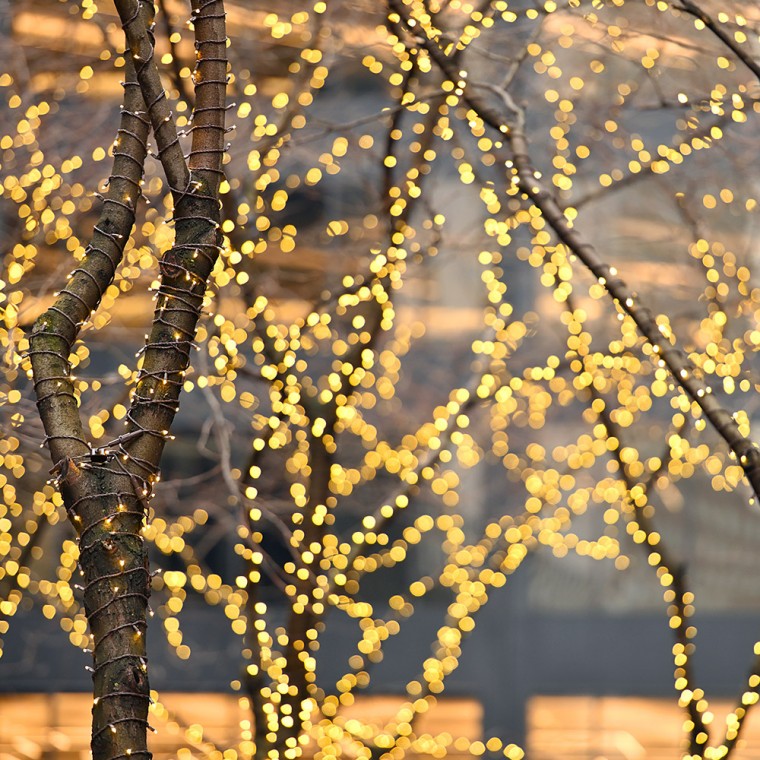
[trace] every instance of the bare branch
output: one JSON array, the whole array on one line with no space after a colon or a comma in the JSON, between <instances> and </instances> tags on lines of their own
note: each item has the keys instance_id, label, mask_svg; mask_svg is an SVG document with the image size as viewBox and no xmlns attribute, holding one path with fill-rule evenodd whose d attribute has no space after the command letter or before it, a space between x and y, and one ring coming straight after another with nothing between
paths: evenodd
<instances>
[{"instance_id":1,"label":"bare branch","mask_svg":"<svg viewBox=\"0 0 760 760\"><path fill-rule=\"evenodd\" d=\"M513 180L538 209L559 240L584 264L605 288L618 307L633 319L641 334L649 341L658 360L669 369L677 385L694 401L727 444L741 466L756 495L760 499L760 448L743 434L731 414L722 407L712 394L712 388L699 377L687 357L675 344L675 337L662 331L648 308L641 304L636 295L619 276L616 270L601 259L596 250L570 223L554 195L541 181L531 161L527 139L523 130L524 114L505 90L499 94L511 116L506 117L479 97L460 75L458 69L435 41L426 36L416 36L415 40L427 50L431 58L452 81L461 83L463 101L489 126L500 134L511 151ZM402 0L389 0L389 6L408 24L408 11Z\"/></svg>"},{"instance_id":2,"label":"bare branch","mask_svg":"<svg viewBox=\"0 0 760 760\"><path fill-rule=\"evenodd\" d=\"M152 31L153 23L146 27L140 15L140 5L145 0L116 0L115 4L125 33L158 147L157 155L160 160L176 203L187 190L190 179L189 173L177 132L176 126L154 58L155 43Z\"/></svg>"},{"instance_id":3,"label":"bare branch","mask_svg":"<svg viewBox=\"0 0 760 760\"><path fill-rule=\"evenodd\" d=\"M65 457L75 457L90 452L80 417L68 357L84 323L98 307L106 289L112 282L134 224L136 204L140 196L149 125L145 114L143 98L135 78L132 64L128 61L126 66L125 97L113 150L113 165L102 210L84 260L72 273L53 305L35 323L30 340L30 354L37 402L54 464Z\"/></svg>"},{"instance_id":4,"label":"bare branch","mask_svg":"<svg viewBox=\"0 0 760 760\"><path fill-rule=\"evenodd\" d=\"M190 158L191 173L187 192L179 197L175 212L176 238L173 247L165 253L160 263L161 278L152 330L143 351L144 359L127 418L130 430L148 433L124 445L123 451L140 477L151 480L156 476L160 456L176 411L199 317L204 303L207 281L220 251L220 208L218 193L223 171L226 70L226 35L222 0L198 0L193 4L196 44L199 54L195 77L196 101Z\"/></svg>"}]
</instances>

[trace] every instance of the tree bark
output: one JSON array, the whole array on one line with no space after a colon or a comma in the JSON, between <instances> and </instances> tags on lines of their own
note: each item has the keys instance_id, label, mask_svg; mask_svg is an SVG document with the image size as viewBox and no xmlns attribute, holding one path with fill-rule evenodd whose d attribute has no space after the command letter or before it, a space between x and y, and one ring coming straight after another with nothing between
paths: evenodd
<instances>
[{"instance_id":1,"label":"tree bark","mask_svg":"<svg viewBox=\"0 0 760 760\"><path fill-rule=\"evenodd\" d=\"M668 331L662 331L651 312L611 266L604 261L597 251L569 221L552 191L543 183L531 159L528 140L524 130L524 114L506 91L488 83L474 85L461 78L455 59L456 51L450 56L440 47L438 41L424 34L418 36L417 27L409 24L411 19L409 7L400 0L388 0L389 8L409 30L414 28L415 39L428 53L431 59L452 82L458 82L462 90L461 99L480 119L503 139L511 155L511 179L540 212L555 236L602 284L618 309L632 319L640 333L650 344L654 360L669 370L674 382L701 410L714 429L723 439L743 470L756 498L760 501L760 445L743 434L731 413L724 409L712 394L712 387L704 380L685 354L676 344L675 337ZM506 116L474 92L475 87L491 90L499 95L511 116Z\"/></svg>"},{"instance_id":2,"label":"tree bark","mask_svg":"<svg viewBox=\"0 0 760 760\"><path fill-rule=\"evenodd\" d=\"M113 167L101 214L84 262L75 270L53 306L36 321L29 341L37 403L64 503L79 540L80 567L85 579L84 603L93 641L93 666L94 696L91 746L94 758L150 757L146 742L149 690L146 672L145 635L149 585L147 555L141 533L144 509L127 469L93 456L81 422L68 358L82 325L99 304L105 290L112 281L133 226L145 158L149 125L144 115L145 105L130 60L126 63L125 100L114 149ZM146 9L142 24L153 21Z\"/></svg>"},{"instance_id":3,"label":"tree bark","mask_svg":"<svg viewBox=\"0 0 760 760\"><path fill-rule=\"evenodd\" d=\"M208 280L220 248L219 190L222 174L226 79L226 34L222 0L192 0L198 62L196 70L196 105L189 165L185 160L153 57L153 4L122 0L116 2L133 56L127 56L124 106L114 148L114 162L103 209L85 258L49 310L36 321L29 339L37 403L64 503L79 540L80 566L84 576L84 604L93 641L94 700L91 745L94 760L151 757L147 744L149 693L145 639L150 581L147 551L141 532L160 459L175 413ZM113 279L133 226L151 125L156 136L160 158L175 200L176 242L161 260L161 282L153 325L127 419L127 432L94 450L88 442L78 410L78 400L68 358L83 323L99 305L104 292Z\"/></svg>"}]
</instances>

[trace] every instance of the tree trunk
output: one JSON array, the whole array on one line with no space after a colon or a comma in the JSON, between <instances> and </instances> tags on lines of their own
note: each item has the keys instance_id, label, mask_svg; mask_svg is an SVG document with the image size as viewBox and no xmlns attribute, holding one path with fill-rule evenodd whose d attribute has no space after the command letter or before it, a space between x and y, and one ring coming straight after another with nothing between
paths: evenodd
<instances>
[{"instance_id":1,"label":"tree trunk","mask_svg":"<svg viewBox=\"0 0 760 760\"><path fill-rule=\"evenodd\" d=\"M209 277L218 255L220 242L219 188L223 171L226 70L226 33L222 0L192 0L197 52L196 106L189 163L185 159L153 57L152 4L130 0L116 0L132 56L126 56L125 100L113 153L114 162L103 209L86 256L50 309L36 321L29 342L37 403L67 513L78 534L80 567L84 576L84 605L93 641L94 700L91 745L94 760L151 757L147 744L149 689L145 643L150 580L147 551L141 532L158 466L174 418ZM127 432L94 450L87 441L68 358L81 327L98 305L113 279L133 226L151 125L155 135L160 158L175 201L176 242L161 261L161 283L152 328L127 417Z\"/></svg>"}]
</instances>

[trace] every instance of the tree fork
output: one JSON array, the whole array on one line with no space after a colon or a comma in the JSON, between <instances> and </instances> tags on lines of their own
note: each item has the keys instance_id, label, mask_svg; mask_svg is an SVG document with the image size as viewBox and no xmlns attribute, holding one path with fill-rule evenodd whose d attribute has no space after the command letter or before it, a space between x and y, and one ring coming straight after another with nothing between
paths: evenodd
<instances>
[{"instance_id":1,"label":"tree fork","mask_svg":"<svg viewBox=\"0 0 760 760\"><path fill-rule=\"evenodd\" d=\"M131 62L127 61L124 104L113 152L114 162L102 209L84 262L74 271L52 307L35 322L30 340L30 353L38 408L68 516L77 531L80 553L79 562L84 578L84 605L93 641L93 683L94 696L91 745L94 759L113 760L126 757L150 757L146 740L149 688L146 671L145 642L146 616L150 586L147 555L140 531L145 517L142 502L136 493L133 478L111 454L94 454L87 442L79 412L68 357L84 322L94 313L114 276L135 220L135 207L140 194L149 128L143 99ZM143 23L151 23L152 11L144 5Z\"/></svg>"},{"instance_id":2,"label":"tree fork","mask_svg":"<svg viewBox=\"0 0 760 760\"><path fill-rule=\"evenodd\" d=\"M149 32L153 22L153 5L142 2L117 2L124 24L139 40L146 55L127 58L124 107L114 147L114 163L102 212L85 258L54 303L35 323L30 340L30 354L38 407L68 516L77 530L84 584L84 604L93 640L94 701L91 746L94 760L151 757L147 744L149 693L145 639L150 581L147 554L141 532L152 484L158 478L158 464L173 419L209 276L220 249L218 192L222 173L226 78L226 35L222 0L193 0L193 15L199 59L196 71L196 105L189 168L181 152L171 112L164 112L164 92L154 92L157 77ZM175 198L176 243L161 261L161 286L151 334L128 416L128 432L94 450L86 440L68 357L83 323L94 312L114 277L134 222L151 124L159 146L159 154Z\"/></svg>"},{"instance_id":3,"label":"tree fork","mask_svg":"<svg viewBox=\"0 0 760 760\"><path fill-rule=\"evenodd\" d=\"M138 467L143 477L153 478L177 408L185 371L189 365L192 342L202 310L208 280L221 248L219 189L223 175L222 164L225 150L226 32L224 7L221 0L193 0L192 7L198 60L195 72L195 106L193 113L192 140L188 164L178 147L173 117L170 111L155 106L150 109L150 117L159 147L158 154L175 200L176 239L172 248L165 253L160 263L160 285L151 333L143 350L143 363L127 417L129 441L123 445L123 453ZM147 30L134 22L135 1L120 0L116 4L129 44L138 63L137 76L144 93L150 92L156 103L165 103L163 90L156 94L157 71Z\"/></svg>"}]
</instances>

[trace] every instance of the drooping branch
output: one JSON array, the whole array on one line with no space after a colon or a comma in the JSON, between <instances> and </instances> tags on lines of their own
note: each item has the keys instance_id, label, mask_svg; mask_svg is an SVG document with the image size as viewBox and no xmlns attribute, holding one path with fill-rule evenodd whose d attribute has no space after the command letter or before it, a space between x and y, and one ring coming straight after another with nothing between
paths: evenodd
<instances>
[{"instance_id":1,"label":"drooping branch","mask_svg":"<svg viewBox=\"0 0 760 760\"><path fill-rule=\"evenodd\" d=\"M610 186L601 186L588 192L579 198L573 198L572 206L578 210L602 198L609 197L609 194L628 189L637 184L657 176L655 169L658 165L661 165L667 161L659 156L647 162L642 162L640 171L634 172L629 170L619 179L614 180ZM706 143L714 141L713 133L734 122L730 110L726 112L684 134L677 135L671 139L670 144L677 146L683 143L692 144L696 141L701 141ZM676 168L680 165L667 163L668 166ZM680 143L676 138L681 137Z\"/></svg>"},{"instance_id":2,"label":"drooping branch","mask_svg":"<svg viewBox=\"0 0 760 760\"><path fill-rule=\"evenodd\" d=\"M736 747L747 722L748 715L757 703L754 697L760 684L760 655L755 654L753 661L746 679L747 689L741 693L736 705L726 718L726 728L722 743L718 748L726 751L720 756L726 758L732 755Z\"/></svg>"},{"instance_id":3,"label":"drooping branch","mask_svg":"<svg viewBox=\"0 0 760 760\"><path fill-rule=\"evenodd\" d=\"M616 463L626 490L623 513L627 521L643 532L644 540L639 543L650 565L655 568L658 580L672 597L673 614L669 616L675 642L674 656L677 663L676 675L685 709L691 723L689 731L689 750L692 755L701 755L709 739L709 729L700 710L700 700L694 696L698 691L694 685L692 662L690 656L694 647L687 632L689 627L688 621L693 594L689 591L684 563L677 561L657 530L647 512L649 504L648 491L666 465L665 454L661 459L660 466L646 478L637 479L632 475L622 454L624 437L621 427L614 420L608 408L606 400L595 386L593 363L587 358L580 366L592 377L587 386L592 403L590 407L604 426L608 440L614 438L617 442L614 447L609 447L610 455ZM572 295L566 297L566 310L572 315L578 308Z\"/></svg>"},{"instance_id":4,"label":"drooping branch","mask_svg":"<svg viewBox=\"0 0 760 760\"><path fill-rule=\"evenodd\" d=\"M601 259L592 245L570 224L553 196L535 177L536 172L530 161L526 139L523 130L512 129L510 141L521 189L527 192L557 236L597 278L621 310L633 319L640 332L652 345L652 351L669 370L676 383L696 404L729 447L742 467L756 495L760 498L760 450L755 442L745 437L731 414L723 408L712 394L712 388L698 375L688 358L675 343L675 337L663 331L650 310L640 302L636 295L618 275L616 270Z\"/></svg>"},{"instance_id":5,"label":"drooping branch","mask_svg":"<svg viewBox=\"0 0 760 760\"><path fill-rule=\"evenodd\" d=\"M494 86L487 87L498 92L509 117L482 98L460 73L460 69L442 49L417 24L414 41L423 46L440 70L461 88L461 98L484 123L498 132L512 155L512 180L541 212L543 217L558 239L577 257L605 288L619 309L633 319L640 333L651 343L653 352L669 370L676 384L695 402L716 431L723 439L741 466L756 495L760 500L760 448L742 432L731 414L723 408L712 394L712 388L699 376L685 354L676 346L674 336L663 332L651 312L619 276L616 270L605 262L596 250L568 220L555 196L540 179L530 156L528 141L525 134L523 112L513 101L508 92ZM410 14L403 0L389 0L389 6L409 28Z\"/></svg>"},{"instance_id":6,"label":"drooping branch","mask_svg":"<svg viewBox=\"0 0 760 760\"><path fill-rule=\"evenodd\" d=\"M518 570L530 551L539 545L533 535L539 531L529 524L540 519L527 511L514 517L505 515L498 522L490 523L479 543L467 547L466 551L476 550L484 566L489 567L495 576L501 576L504 581ZM402 708L407 717L401 721L399 713L381 728L369 744L364 734L357 734L350 730L348 724L342 724L342 728L358 743L371 749L373 758L379 757L399 739L401 727L410 730L420 715L419 708L434 691L432 683L442 684L460 664L454 656L453 662L445 667L427 667L414 679L407 682L407 703ZM468 598L467 615L448 614L445 624L439 628L432 648L432 657L425 662L440 664L451 656L452 651L461 651L461 645L473 629L470 624L484 608L491 590L476 595L471 592L471 582L478 577L478 570L458 566L464 571L457 582L447 583L456 598ZM440 584L446 574L444 569L437 581L427 584L425 593ZM376 655L382 653L382 637L375 640L372 652ZM459 565L455 556L449 556L448 569ZM395 609L400 609L406 600L400 594ZM337 606L346 601L346 597L339 597L332 602ZM383 748L379 747L376 740L383 735ZM366 672L368 665L362 657L362 668ZM404 731L403 736L413 735ZM562 522L570 522L566 516ZM378 662L378 658L369 662Z\"/></svg>"},{"instance_id":7,"label":"drooping branch","mask_svg":"<svg viewBox=\"0 0 760 760\"><path fill-rule=\"evenodd\" d=\"M389 530L393 524L405 510L409 497L418 484L423 470L437 466L444 452L449 451L449 441L454 432L459 429L457 421L459 415L468 415L479 403L486 402L502 385L494 384L489 395L479 395L478 390L481 385L481 375L475 375L467 387L459 388L451 394L451 404L456 404L457 412L449 415L445 429L436 429L440 443L437 449L428 448L424 456L419 456L414 467L406 472L402 470L399 474L403 480L365 519L375 533ZM346 557L344 567L353 570L357 559L362 556L365 547L363 543L355 542ZM336 585L336 577L332 575L330 591L334 592ZM353 531L367 532L363 529L355 527Z\"/></svg>"},{"instance_id":8,"label":"drooping branch","mask_svg":"<svg viewBox=\"0 0 760 760\"><path fill-rule=\"evenodd\" d=\"M716 37L737 56L737 57L760 81L760 65L726 30L692 0L680 0L680 5L673 6L683 10L697 19Z\"/></svg>"},{"instance_id":9,"label":"drooping branch","mask_svg":"<svg viewBox=\"0 0 760 760\"><path fill-rule=\"evenodd\" d=\"M176 204L188 188L190 176L178 135L175 121L154 59L155 43L152 31L153 24L146 25L140 15L140 4L145 0L116 0L115 6L118 11L143 95L157 145L157 155L161 163Z\"/></svg>"}]
</instances>

